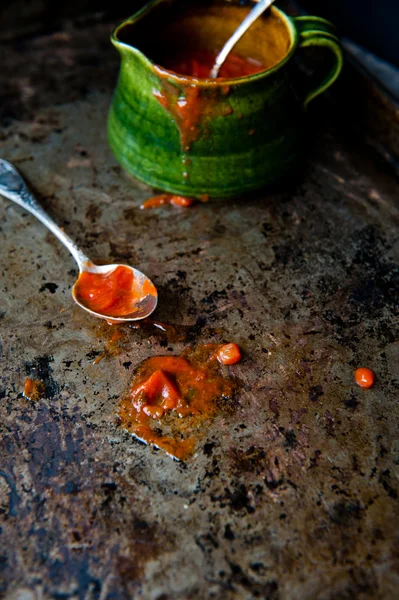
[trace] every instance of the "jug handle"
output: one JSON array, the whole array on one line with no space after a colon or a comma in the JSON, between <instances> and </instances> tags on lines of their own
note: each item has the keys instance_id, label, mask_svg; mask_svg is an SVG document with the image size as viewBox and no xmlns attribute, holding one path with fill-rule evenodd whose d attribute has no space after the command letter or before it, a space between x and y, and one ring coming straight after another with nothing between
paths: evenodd
<instances>
[{"instance_id":1,"label":"jug handle","mask_svg":"<svg viewBox=\"0 0 399 600\"><path fill-rule=\"evenodd\" d=\"M328 21L320 17L306 16L301 16L293 18L299 38L298 47L320 46L328 49L333 53L334 63L332 67L326 76L318 86L308 92L304 100L304 107L306 108L310 101L325 91L332 85L339 75L342 69L343 63L343 52L341 42L337 36L335 27Z\"/></svg>"}]
</instances>

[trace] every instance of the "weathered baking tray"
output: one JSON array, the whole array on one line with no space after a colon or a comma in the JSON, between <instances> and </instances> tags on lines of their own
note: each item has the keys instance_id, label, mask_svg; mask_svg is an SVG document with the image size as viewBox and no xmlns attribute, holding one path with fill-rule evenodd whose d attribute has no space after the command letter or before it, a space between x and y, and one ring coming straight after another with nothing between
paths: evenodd
<instances>
[{"instance_id":1,"label":"weathered baking tray","mask_svg":"<svg viewBox=\"0 0 399 600\"><path fill-rule=\"evenodd\" d=\"M153 279L161 293L157 319L177 325L175 331L125 329L118 351L93 364L108 342L112 331L73 306L69 291L76 275L73 259L36 220L5 200L0 201L1 250L0 553L0 589L6 598L201 600L205 598L291 600L394 599L398 589L398 400L398 183L393 160L386 160L348 126L354 123L340 98L321 100L308 117L315 123L305 170L280 187L243 199L207 203L188 210L139 211L139 205L152 191L124 175L108 149L104 124L119 62L107 39L113 24L94 20L79 28L70 23L57 33L4 42L2 47L0 155L16 164L35 189L44 205L94 260L119 261L138 266ZM184 465L130 437L115 421L116 408L138 362L153 354L178 354L188 344L225 340L239 343L246 355L234 371L240 386L234 405L217 416L193 458ZM364 391L353 384L353 370L360 365L372 368L377 376L375 388ZM41 378L47 388L44 397L32 403L21 395L27 376ZM366 134L374 138L375 123L395 109L390 105L375 113L370 100ZM349 77L344 85L351 98L358 92L357 81Z\"/></svg>"}]
</instances>

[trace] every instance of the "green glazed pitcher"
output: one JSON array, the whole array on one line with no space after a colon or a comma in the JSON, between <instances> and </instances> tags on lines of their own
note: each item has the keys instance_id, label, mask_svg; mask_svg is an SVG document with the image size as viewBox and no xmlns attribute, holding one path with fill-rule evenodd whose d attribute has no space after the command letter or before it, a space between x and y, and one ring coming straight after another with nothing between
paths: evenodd
<instances>
[{"instance_id":1,"label":"green glazed pitcher","mask_svg":"<svg viewBox=\"0 0 399 600\"><path fill-rule=\"evenodd\" d=\"M194 197L226 197L241 194L272 183L281 178L294 168L303 152L306 133L305 108L311 100L326 90L338 78L343 62L342 49L334 27L326 20L315 17L289 17L275 6L257 20L236 46L234 52L240 56L254 59L265 65L265 70L248 76L231 79L200 79L175 73L161 66L170 51L181 55L192 50L220 50L254 4L237 0L153 0L115 29L110 39L121 55L121 68L108 119L108 134L111 147L120 164L131 174L149 185L171 193ZM306 46L321 46L331 51L332 60L325 69L327 73L318 85L302 94L294 88L290 66L297 49Z\"/></svg>"}]
</instances>

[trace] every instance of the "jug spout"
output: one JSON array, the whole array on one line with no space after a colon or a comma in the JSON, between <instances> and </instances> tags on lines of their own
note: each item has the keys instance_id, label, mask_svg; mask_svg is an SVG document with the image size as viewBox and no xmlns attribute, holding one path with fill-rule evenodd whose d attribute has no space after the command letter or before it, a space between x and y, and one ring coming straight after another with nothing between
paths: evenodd
<instances>
[{"instance_id":1,"label":"jug spout","mask_svg":"<svg viewBox=\"0 0 399 600\"><path fill-rule=\"evenodd\" d=\"M132 55L140 57L149 64L151 64L149 60L142 51L138 48L134 42L134 31L136 28L136 15L133 15L116 27L111 35L111 42L117 50L122 58Z\"/></svg>"},{"instance_id":2,"label":"jug spout","mask_svg":"<svg viewBox=\"0 0 399 600\"><path fill-rule=\"evenodd\" d=\"M135 13L126 19L114 29L111 35L111 41L122 57L133 55L140 57L150 66L151 62L141 47L143 45L144 49L148 46L149 42L150 33L143 23L147 23L147 17L157 6L161 5L161 13L165 10L167 10L167 6L174 2L174 0L152 0L143 6Z\"/></svg>"}]
</instances>

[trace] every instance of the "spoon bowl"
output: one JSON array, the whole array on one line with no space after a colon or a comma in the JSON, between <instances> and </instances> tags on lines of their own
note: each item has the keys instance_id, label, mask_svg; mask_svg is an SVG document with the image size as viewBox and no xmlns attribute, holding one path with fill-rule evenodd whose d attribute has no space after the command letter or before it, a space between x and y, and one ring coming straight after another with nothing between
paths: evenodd
<instances>
[{"instance_id":1,"label":"spoon bowl","mask_svg":"<svg viewBox=\"0 0 399 600\"><path fill-rule=\"evenodd\" d=\"M92 263L88 266L80 273L88 273L105 277L109 276L118 268L129 269L133 275L132 280L131 295L135 300L131 305L131 311L126 314L117 316L103 312L98 312L92 309L79 295L79 278L75 283L72 289L72 296L77 305L91 314L96 317L105 319L111 324L140 320L146 318L151 315L157 306L158 298L157 290L149 278L140 271L127 265L116 264L103 265L99 266ZM152 293L143 294L143 290L148 290Z\"/></svg>"},{"instance_id":2,"label":"spoon bowl","mask_svg":"<svg viewBox=\"0 0 399 600\"><path fill-rule=\"evenodd\" d=\"M127 265L95 265L76 245L73 241L49 216L37 201L17 170L12 164L5 160L0 158L0 194L19 205L31 213L47 227L66 247L70 252L79 266L80 274L72 289L72 297L79 306L94 316L105 319L110 323L136 321L150 316L157 306L158 297L156 288L149 278L139 270ZM93 286L88 291L87 299L83 298L80 282L85 280ZM108 302L104 304L105 310L93 310L99 306L98 297L103 298L108 296ZM113 276L119 273L125 274L118 280ZM92 292L97 298L96 302L89 296ZM123 288L117 285L123 281ZM116 311L112 315L112 305ZM104 290L100 289L103 283Z\"/></svg>"}]
</instances>

